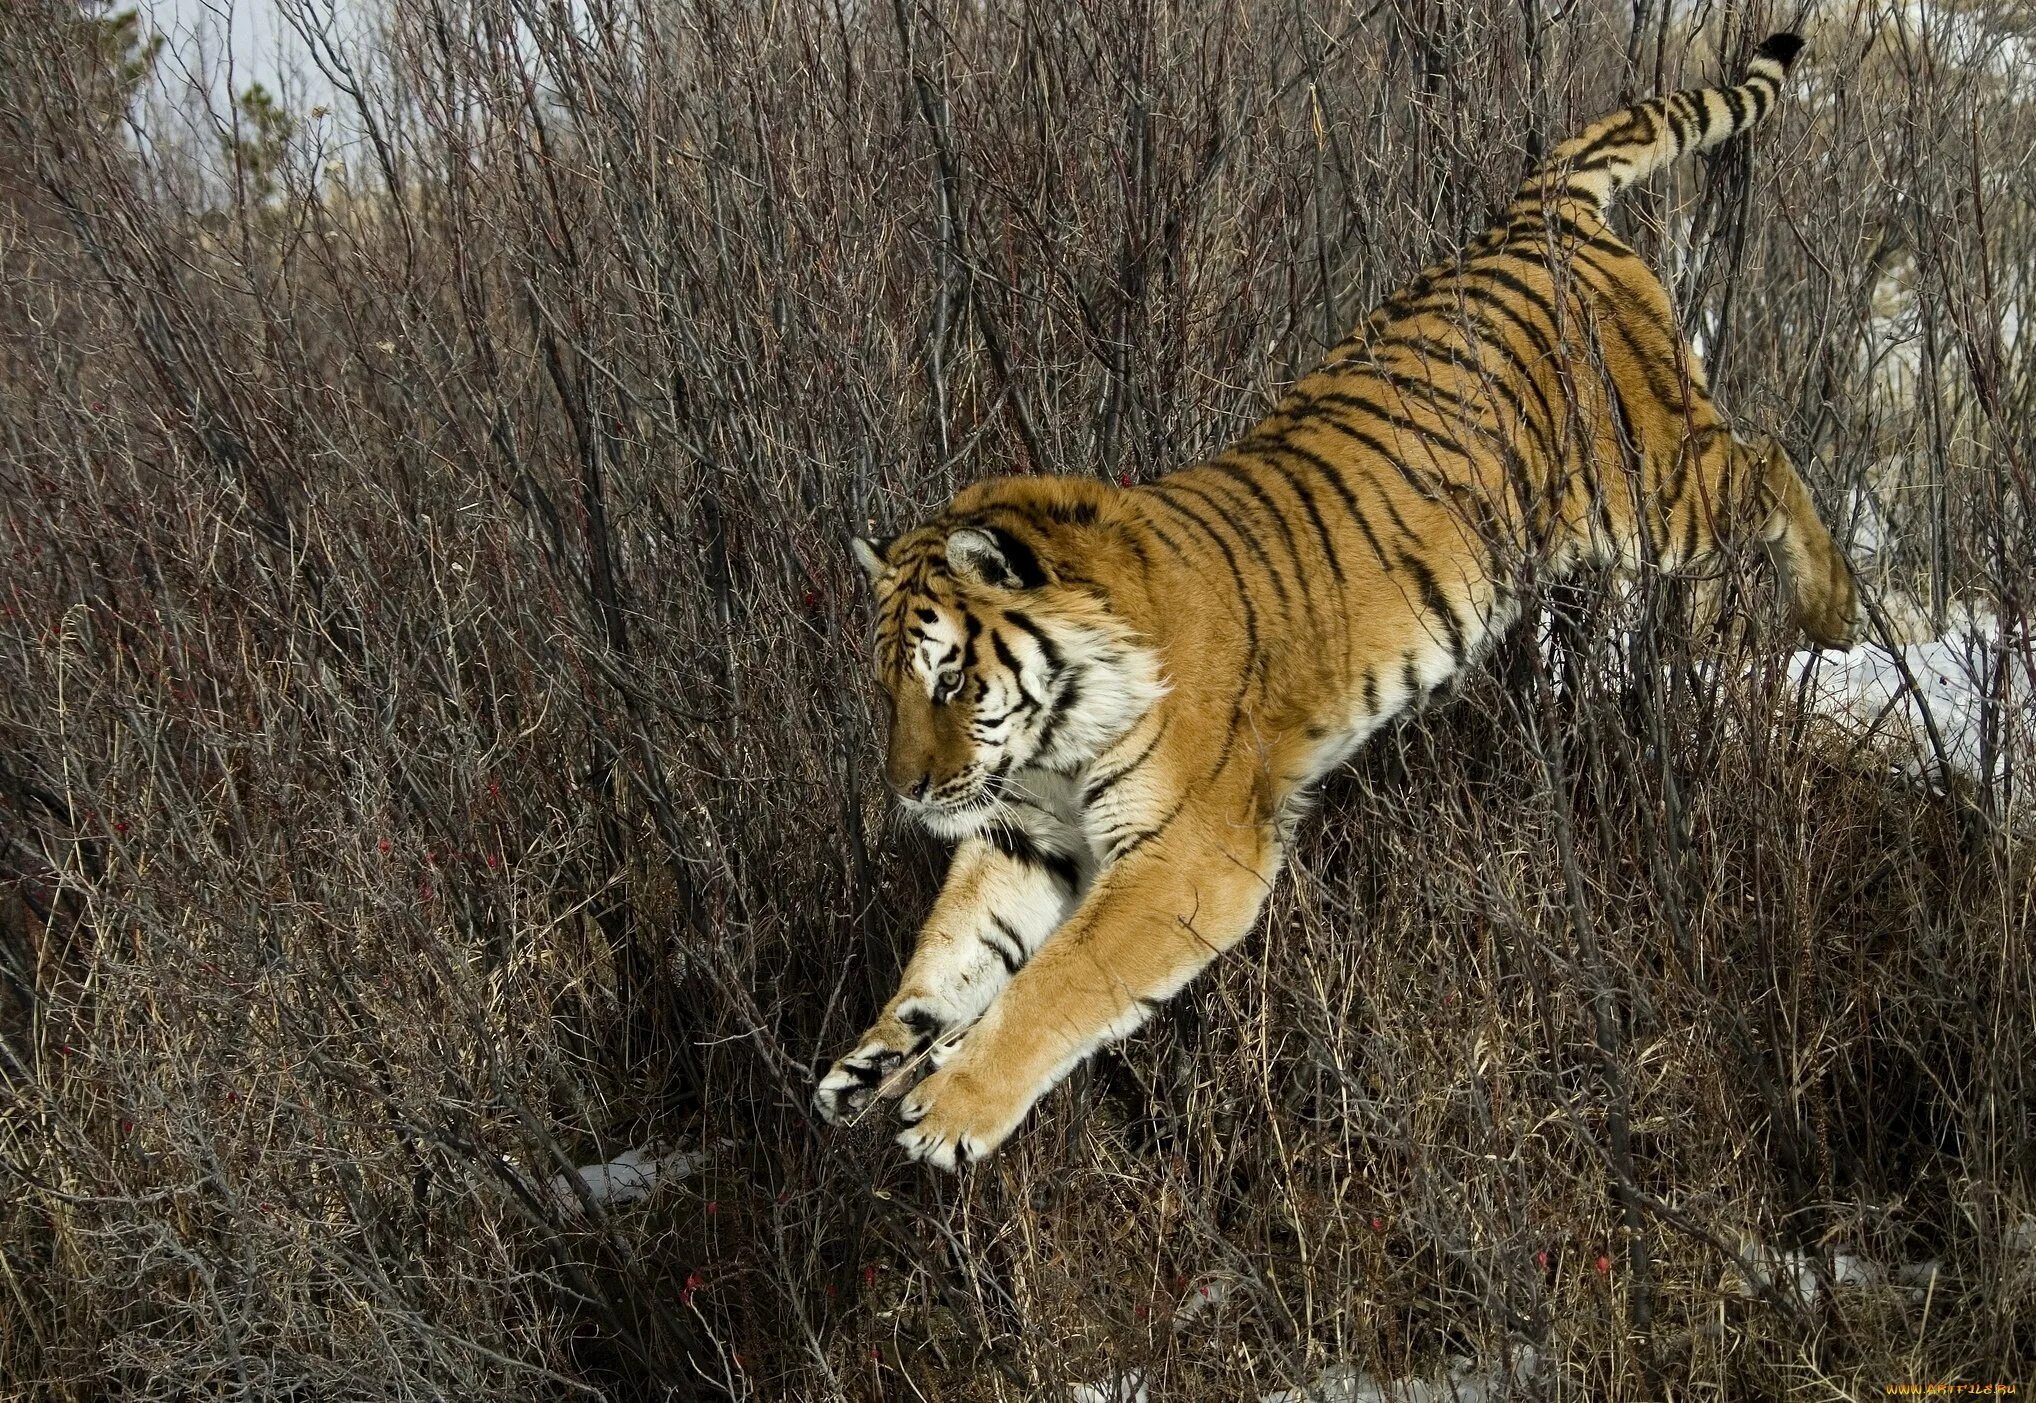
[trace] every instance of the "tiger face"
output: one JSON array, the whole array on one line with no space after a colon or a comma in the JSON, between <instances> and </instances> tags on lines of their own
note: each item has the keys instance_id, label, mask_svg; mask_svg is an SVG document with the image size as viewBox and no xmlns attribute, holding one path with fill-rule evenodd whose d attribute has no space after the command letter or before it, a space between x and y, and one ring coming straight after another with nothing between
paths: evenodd
<instances>
[{"instance_id":1,"label":"tiger face","mask_svg":"<svg viewBox=\"0 0 2036 1403\"><path fill-rule=\"evenodd\" d=\"M1071 775L1124 732L1163 692L1155 662L1093 592L1070 588L1027 539L998 525L934 523L881 545L857 538L853 549L876 589L876 670L890 701L886 780L906 812L935 835L952 841L978 834L994 822L1022 789L1021 778L1039 769Z\"/></svg>"}]
</instances>

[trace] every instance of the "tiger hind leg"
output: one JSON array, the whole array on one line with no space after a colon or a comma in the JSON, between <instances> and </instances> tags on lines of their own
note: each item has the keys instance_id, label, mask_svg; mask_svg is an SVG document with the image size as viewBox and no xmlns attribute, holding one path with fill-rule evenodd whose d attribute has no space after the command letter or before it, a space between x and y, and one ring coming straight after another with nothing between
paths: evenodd
<instances>
[{"instance_id":1,"label":"tiger hind leg","mask_svg":"<svg viewBox=\"0 0 2036 1403\"><path fill-rule=\"evenodd\" d=\"M1859 606L1852 570L1816 510L1807 488L1785 451L1770 438L1744 442L1721 426L1690 446L1701 482L1677 504L1677 512L1690 514L1679 531L1674 521L1664 523L1663 537L1687 543L1671 563L1682 566L1700 563L1694 557L1736 542L1760 541L1775 566L1792 621L1819 647L1847 649L1857 637ZM1699 614L1716 609L1722 582L1714 578L1698 596Z\"/></svg>"},{"instance_id":2,"label":"tiger hind leg","mask_svg":"<svg viewBox=\"0 0 2036 1403\"><path fill-rule=\"evenodd\" d=\"M1859 614L1858 592L1850 565L1817 513L1806 486L1784 450L1770 439L1753 445L1734 445L1754 460L1760 497L1767 511L1757 530L1778 570L1794 622L1816 645L1842 650L1850 647L1857 637Z\"/></svg>"}]
</instances>

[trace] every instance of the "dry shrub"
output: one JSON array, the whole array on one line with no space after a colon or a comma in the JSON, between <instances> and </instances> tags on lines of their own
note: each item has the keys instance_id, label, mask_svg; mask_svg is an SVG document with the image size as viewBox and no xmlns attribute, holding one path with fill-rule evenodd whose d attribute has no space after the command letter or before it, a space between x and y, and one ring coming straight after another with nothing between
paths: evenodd
<instances>
[{"instance_id":1,"label":"dry shrub","mask_svg":"<svg viewBox=\"0 0 2036 1403\"><path fill-rule=\"evenodd\" d=\"M1566 595L1460 695L1378 739L1325 793L1261 933L1130 1045L1077 1074L994 1161L955 1181L904 1164L877 1127L823 1134L804 1107L812 1078L886 995L938 876L940 853L884 821L851 528L900 525L986 472L1046 470L1137 480L1220 445L1376 296L1477 229L1535 149L1616 99L1703 77L1791 13L1499 3L1275 6L503 7L387 0L372 48L348 45L290 0L330 71L340 113L219 136L189 99L123 125L89 28L46 0L0 19L0 555L0 1174L0 1380L35 1396L1024 1398L1136 1367L1157 1399L1252 1397L1340 1361L1394 1376L1531 1346L1545 1397L1747 1397L2013 1375L2036 1357L2030 1223L2036 998L2017 776L1931 789L1809 720L1776 669L1777 630L1693 646L1663 590ZM1898 537L1877 567L1938 611L1963 598L1994 608L2026 675L2032 530L2028 102L2002 61L2015 13L1862 7L1825 17L1799 95L1759 138L1632 202L1629 227L1666 274L1736 416L1787 441L1836 517L1859 488L1878 494ZM699 1173L628 1209L562 1201L550 1176L653 1139L707 1151ZM1886 1265L1935 1259L1936 1287L1748 1288L1760 1252L1843 1250Z\"/></svg>"}]
</instances>

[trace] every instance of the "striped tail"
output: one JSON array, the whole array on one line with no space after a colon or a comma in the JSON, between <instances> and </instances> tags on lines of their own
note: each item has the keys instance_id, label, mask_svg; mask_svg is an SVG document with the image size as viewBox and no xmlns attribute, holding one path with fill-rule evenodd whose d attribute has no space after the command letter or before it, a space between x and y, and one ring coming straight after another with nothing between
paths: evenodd
<instances>
[{"instance_id":1,"label":"striped tail","mask_svg":"<svg viewBox=\"0 0 2036 1403\"><path fill-rule=\"evenodd\" d=\"M1803 41L1793 33L1778 33L1761 42L1742 82L1735 87L1687 89L1606 116L1558 147L1549 160L1521 185L1514 204L1539 208L1545 201L1585 200L1604 210L1620 191L1690 152L1709 149L1759 122L1771 110Z\"/></svg>"}]
</instances>

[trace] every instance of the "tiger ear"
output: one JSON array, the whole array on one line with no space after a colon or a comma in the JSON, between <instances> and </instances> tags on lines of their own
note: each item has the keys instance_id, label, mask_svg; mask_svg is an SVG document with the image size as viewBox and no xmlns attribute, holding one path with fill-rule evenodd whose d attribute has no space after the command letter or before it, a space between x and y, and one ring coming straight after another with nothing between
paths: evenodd
<instances>
[{"instance_id":1,"label":"tiger ear","mask_svg":"<svg viewBox=\"0 0 2036 1403\"><path fill-rule=\"evenodd\" d=\"M1046 583L1046 576L1033 550L1011 533L995 527L960 527L949 533L945 545L945 558L950 570L959 578L981 585L1009 589L1027 589Z\"/></svg>"},{"instance_id":2,"label":"tiger ear","mask_svg":"<svg viewBox=\"0 0 2036 1403\"><path fill-rule=\"evenodd\" d=\"M889 567L885 557L889 541L873 542L861 536L852 537L852 553L872 582L880 578Z\"/></svg>"}]
</instances>

